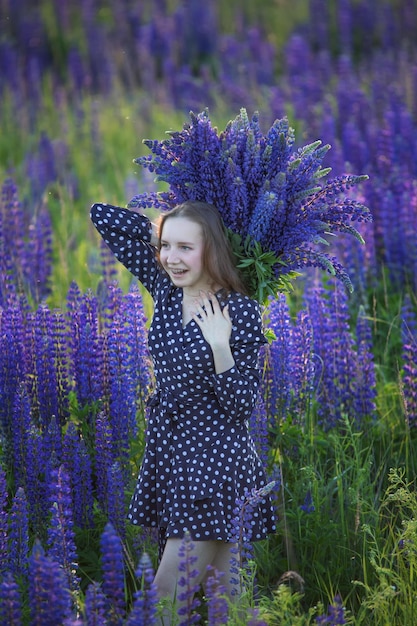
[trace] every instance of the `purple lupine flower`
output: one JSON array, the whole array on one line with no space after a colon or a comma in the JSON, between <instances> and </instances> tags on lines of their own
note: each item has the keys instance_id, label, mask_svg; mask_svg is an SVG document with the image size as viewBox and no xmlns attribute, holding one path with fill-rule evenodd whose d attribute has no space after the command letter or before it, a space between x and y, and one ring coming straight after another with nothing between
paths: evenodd
<instances>
[{"instance_id":1,"label":"purple lupine flower","mask_svg":"<svg viewBox=\"0 0 417 626\"><path fill-rule=\"evenodd\" d=\"M276 486L276 482L274 479L259 489L245 490L244 494L236 499L235 507L233 512L231 536L232 535L231 543L235 544L234 552L235 556L231 559L231 568L230 570L233 575L231 579L232 584L239 586L241 573L247 566L248 562L253 556L253 548L251 543L253 528L253 513L256 507Z\"/></svg>"},{"instance_id":2,"label":"purple lupine flower","mask_svg":"<svg viewBox=\"0 0 417 626\"><path fill-rule=\"evenodd\" d=\"M121 310L125 318L129 336L130 353L129 368L135 383L136 398L140 403L139 408L143 409L143 404L148 394L148 389L150 382L150 359L147 344L146 316L145 315L142 294L137 284L132 283L130 290L124 297L121 306ZM131 435L136 436L137 421L131 409L129 426Z\"/></svg>"},{"instance_id":3,"label":"purple lupine flower","mask_svg":"<svg viewBox=\"0 0 417 626\"><path fill-rule=\"evenodd\" d=\"M292 404L292 411L295 416L298 416L300 422L305 420L306 416L310 413L312 400L314 391L314 385L316 370L316 363L314 359L313 346L313 330L310 316L306 310L300 310L297 314L297 318L292 330L291 371L291 384L293 393Z\"/></svg>"},{"instance_id":4,"label":"purple lupine flower","mask_svg":"<svg viewBox=\"0 0 417 626\"><path fill-rule=\"evenodd\" d=\"M72 501L69 477L63 465L61 465L58 470L53 470L50 482L50 512L51 516L48 531L48 556L55 561L59 563L66 575L69 586L73 591L79 589L79 580L77 574L78 563L73 526Z\"/></svg>"},{"instance_id":5,"label":"purple lupine flower","mask_svg":"<svg viewBox=\"0 0 417 626\"><path fill-rule=\"evenodd\" d=\"M97 416L96 420L95 439L95 468L97 495L97 499L104 512L107 512L108 475L108 471L115 461L112 450L112 435L111 430L107 416L101 411Z\"/></svg>"},{"instance_id":6,"label":"purple lupine flower","mask_svg":"<svg viewBox=\"0 0 417 626\"><path fill-rule=\"evenodd\" d=\"M300 510L301 510L308 514L313 513L315 510L314 502L312 496L311 490L309 489L306 494L304 501L302 505L299 505Z\"/></svg>"},{"instance_id":7,"label":"purple lupine flower","mask_svg":"<svg viewBox=\"0 0 417 626\"><path fill-rule=\"evenodd\" d=\"M197 556L192 554L194 547L190 533L186 531L179 550L179 559L180 557L179 569L180 575L178 579L178 585L177 596L180 606L178 609L178 614L180 618L179 626L187 626L198 622L202 618L196 611L201 602L195 596L199 589L199 585L192 581L200 574L193 566L197 560Z\"/></svg>"},{"instance_id":8,"label":"purple lupine flower","mask_svg":"<svg viewBox=\"0 0 417 626\"><path fill-rule=\"evenodd\" d=\"M115 531L112 525L108 523L103 532L101 538L101 546L103 582L102 586L104 594L106 598L107 610L107 623L111 626L118 626L122 624L126 611L126 607L124 593L124 567L122 543L119 536Z\"/></svg>"},{"instance_id":9,"label":"purple lupine flower","mask_svg":"<svg viewBox=\"0 0 417 626\"><path fill-rule=\"evenodd\" d=\"M13 499L11 508L8 515L8 527L9 551L8 555L9 569L12 574L17 577L26 577L28 568L29 546L28 504L23 488L19 487Z\"/></svg>"},{"instance_id":10,"label":"purple lupine flower","mask_svg":"<svg viewBox=\"0 0 417 626\"><path fill-rule=\"evenodd\" d=\"M337 13L338 29L341 52L344 54L350 55L352 48L352 21L353 19L351 3L347 0L341 0L338 9Z\"/></svg>"},{"instance_id":11,"label":"purple lupine flower","mask_svg":"<svg viewBox=\"0 0 417 626\"><path fill-rule=\"evenodd\" d=\"M236 498L235 506L233 510L232 527L232 542L235 546L231 549L232 555L230 572L232 575L230 582L236 587L241 586L241 577L243 572L247 566L247 562L253 557L253 549L251 544L252 532L252 516L254 508L254 504L250 501L249 493L247 490L243 496ZM237 593L236 589L233 589L233 593Z\"/></svg>"},{"instance_id":12,"label":"purple lupine flower","mask_svg":"<svg viewBox=\"0 0 417 626\"><path fill-rule=\"evenodd\" d=\"M207 566L208 573L205 588L205 593L207 600L207 626L213 626L222 625L228 623L229 604L225 596L226 592L225 586L221 584L220 578L225 575L223 572L219 572L211 566Z\"/></svg>"},{"instance_id":13,"label":"purple lupine flower","mask_svg":"<svg viewBox=\"0 0 417 626\"><path fill-rule=\"evenodd\" d=\"M269 319L268 326L274 333L275 337L273 342L267 348L267 361L265 365L268 377L268 384L265 390L266 404L268 414L274 417L274 421L278 423L286 418L286 413L289 407L291 398L292 376L291 358L292 348L292 330L289 312L289 308L284 294L279 294L276 300L270 300L268 311L268 315Z\"/></svg>"},{"instance_id":14,"label":"purple lupine flower","mask_svg":"<svg viewBox=\"0 0 417 626\"><path fill-rule=\"evenodd\" d=\"M127 621L126 626L156 626L157 622L156 612L157 612L158 595L156 586L154 582L154 571L149 557L145 551L141 556L136 574L136 576L140 583L140 589L135 593L133 605Z\"/></svg>"},{"instance_id":15,"label":"purple lupine flower","mask_svg":"<svg viewBox=\"0 0 417 626\"><path fill-rule=\"evenodd\" d=\"M108 386L109 390L109 422L112 433L112 444L113 454L123 468L128 472L129 458L129 426L132 421L132 412L136 416L136 406L134 373L130 371L130 348L126 332L124 316L117 312L114 316L106 338L106 353L109 376Z\"/></svg>"},{"instance_id":16,"label":"purple lupine flower","mask_svg":"<svg viewBox=\"0 0 417 626\"><path fill-rule=\"evenodd\" d=\"M43 437L37 429L32 428L28 441L26 459L26 491L29 507L29 513L30 525L34 535L43 540L46 539L47 520L49 513L48 488L46 476L46 471L49 467L49 464L55 460L44 455L45 451Z\"/></svg>"},{"instance_id":17,"label":"purple lupine flower","mask_svg":"<svg viewBox=\"0 0 417 626\"><path fill-rule=\"evenodd\" d=\"M0 311L0 323L1 327L0 342L0 422L2 431L9 444L7 453L11 454L14 445L13 438L17 428L14 424L13 412L16 404L16 394L21 387L25 372L26 360L24 350L25 343L24 338L24 326L22 305L14 303Z\"/></svg>"},{"instance_id":18,"label":"purple lupine flower","mask_svg":"<svg viewBox=\"0 0 417 626\"><path fill-rule=\"evenodd\" d=\"M327 614L316 617L316 624L319 626L329 625L330 626L342 626L348 623L345 618L345 612L341 598L337 595L335 596L333 604L329 605Z\"/></svg>"},{"instance_id":19,"label":"purple lupine flower","mask_svg":"<svg viewBox=\"0 0 417 626\"><path fill-rule=\"evenodd\" d=\"M91 528L93 525L93 507L94 501L93 497L92 470L91 459L84 440L80 438L79 443L74 452L74 466L71 478L73 486L72 490L74 501L74 522L81 528Z\"/></svg>"},{"instance_id":20,"label":"purple lupine flower","mask_svg":"<svg viewBox=\"0 0 417 626\"><path fill-rule=\"evenodd\" d=\"M257 452L262 463L265 468L267 467L269 451L268 436L268 418L265 403L260 395L259 396L254 410L252 413L249 424L251 435L255 445Z\"/></svg>"},{"instance_id":21,"label":"purple lupine flower","mask_svg":"<svg viewBox=\"0 0 417 626\"><path fill-rule=\"evenodd\" d=\"M107 610L106 599L99 583L93 582L89 584L86 592L85 601L85 606L86 626L107 626Z\"/></svg>"},{"instance_id":22,"label":"purple lupine flower","mask_svg":"<svg viewBox=\"0 0 417 626\"><path fill-rule=\"evenodd\" d=\"M28 591L31 622L31 626L55 626L58 624L63 624L65 620L71 618L71 596L66 577L63 570L58 563L46 556L43 547L36 538L29 561L29 575L28 579L29 585Z\"/></svg>"},{"instance_id":23,"label":"purple lupine flower","mask_svg":"<svg viewBox=\"0 0 417 626\"><path fill-rule=\"evenodd\" d=\"M64 313L59 310L55 310L52 314L51 326L55 366L55 370L57 389L57 403L58 407L57 420L60 425L64 425L69 415L69 397L71 389L71 385L69 377L68 337L69 333Z\"/></svg>"},{"instance_id":24,"label":"purple lupine flower","mask_svg":"<svg viewBox=\"0 0 417 626\"><path fill-rule=\"evenodd\" d=\"M34 202L39 202L45 190L49 183L54 182L57 178L57 171L56 173L53 145L46 133L42 132L36 152L26 155L26 174L31 186L31 195Z\"/></svg>"},{"instance_id":25,"label":"purple lupine flower","mask_svg":"<svg viewBox=\"0 0 417 626\"><path fill-rule=\"evenodd\" d=\"M21 284L24 283L24 271L22 265L26 257L25 233L27 220L25 218L23 208L18 196L18 190L16 185L12 179L8 179L2 184L0 203L0 245L2 252L1 258L0 273L1 278L0 301L2 307L6 305L8 294L12 295L17 289L21 291Z\"/></svg>"},{"instance_id":26,"label":"purple lupine flower","mask_svg":"<svg viewBox=\"0 0 417 626\"><path fill-rule=\"evenodd\" d=\"M25 256L24 271L28 288L35 302L40 302L50 294L50 280L52 272L52 227L50 215L46 207L42 205L40 210L34 221L33 228L29 228L29 239L27 243L27 251Z\"/></svg>"},{"instance_id":27,"label":"purple lupine flower","mask_svg":"<svg viewBox=\"0 0 417 626\"><path fill-rule=\"evenodd\" d=\"M346 293L335 285L334 289L326 298L324 289L315 289L307 295L307 307L312 321L314 342L313 349L321 361L322 367L320 383L317 388L318 405L318 414L324 429L335 428L343 418L344 414L352 418L352 381L354 377L354 365L356 361L356 355L353 349L353 339L349 329Z\"/></svg>"},{"instance_id":28,"label":"purple lupine flower","mask_svg":"<svg viewBox=\"0 0 417 626\"><path fill-rule=\"evenodd\" d=\"M10 573L5 577L1 579L0 586L0 623L9 626L21 626L22 622L22 600L19 586Z\"/></svg>"},{"instance_id":29,"label":"purple lupine flower","mask_svg":"<svg viewBox=\"0 0 417 626\"><path fill-rule=\"evenodd\" d=\"M73 284L69 290L67 302L69 334L68 338L71 355L71 375L75 382L78 400L81 405L95 403L103 397L103 374L102 369L104 360L103 355L102 341L99 332L98 301L91 293L81 296L79 289Z\"/></svg>"},{"instance_id":30,"label":"purple lupine flower","mask_svg":"<svg viewBox=\"0 0 417 626\"><path fill-rule=\"evenodd\" d=\"M405 414L409 427L417 427L417 327L417 317L413 309L410 298L407 294L401 311L402 321L402 394L404 404Z\"/></svg>"},{"instance_id":31,"label":"purple lupine flower","mask_svg":"<svg viewBox=\"0 0 417 626\"><path fill-rule=\"evenodd\" d=\"M44 431L43 440L43 458L50 459L55 466L60 465L62 458L62 434L61 429L57 422L55 415L52 415L46 430Z\"/></svg>"},{"instance_id":32,"label":"purple lupine flower","mask_svg":"<svg viewBox=\"0 0 417 626\"><path fill-rule=\"evenodd\" d=\"M124 475L120 468L120 464L117 461L107 468L107 504L106 508L109 521L121 539L124 540L126 536L126 514L125 491L125 484Z\"/></svg>"},{"instance_id":33,"label":"purple lupine flower","mask_svg":"<svg viewBox=\"0 0 417 626\"><path fill-rule=\"evenodd\" d=\"M8 500L6 474L2 466L0 464L0 579L7 569L8 541L8 532L7 513L6 509Z\"/></svg>"},{"instance_id":34,"label":"purple lupine flower","mask_svg":"<svg viewBox=\"0 0 417 626\"><path fill-rule=\"evenodd\" d=\"M109 248L110 247L105 244L104 240L101 240L100 245L101 272L101 274L105 285L109 285L117 279L117 262L114 255Z\"/></svg>"},{"instance_id":35,"label":"purple lupine flower","mask_svg":"<svg viewBox=\"0 0 417 626\"><path fill-rule=\"evenodd\" d=\"M26 488L27 478L27 461L28 443L32 426L32 416L30 402L26 388L21 384L17 390L15 397L15 401L13 410L12 433L12 443L13 465L15 480L16 485Z\"/></svg>"},{"instance_id":36,"label":"purple lupine flower","mask_svg":"<svg viewBox=\"0 0 417 626\"><path fill-rule=\"evenodd\" d=\"M92 528L93 522L93 496L92 473L91 460L86 447L85 441L80 436L74 423L70 422L65 434L63 444L63 463L67 471L70 478L74 517L74 524L80 528Z\"/></svg>"},{"instance_id":37,"label":"purple lupine flower","mask_svg":"<svg viewBox=\"0 0 417 626\"><path fill-rule=\"evenodd\" d=\"M358 425L363 424L366 419L375 419L376 415L376 410L375 399L377 394L376 389L376 377L375 368L372 351L372 335L370 327L362 305L359 310L356 327L356 334L357 356L356 361L357 365L352 387L353 387L353 408L354 418Z\"/></svg>"}]
</instances>

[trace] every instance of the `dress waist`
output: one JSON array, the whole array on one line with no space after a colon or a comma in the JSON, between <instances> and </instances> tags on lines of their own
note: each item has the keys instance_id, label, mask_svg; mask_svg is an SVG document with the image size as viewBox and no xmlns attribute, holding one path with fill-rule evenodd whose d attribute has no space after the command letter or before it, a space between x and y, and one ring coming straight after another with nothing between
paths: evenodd
<instances>
[{"instance_id":1,"label":"dress waist","mask_svg":"<svg viewBox=\"0 0 417 626\"><path fill-rule=\"evenodd\" d=\"M197 394L188 394L183 396L169 389L156 388L148 398L147 403L147 407L154 407L158 406L166 413L167 413L172 421L176 421L182 409L188 406L193 406L197 407L202 406L206 406L209 401L213 401L215 398L215 393L209 391Z\"/></svg>"}]
</instances>

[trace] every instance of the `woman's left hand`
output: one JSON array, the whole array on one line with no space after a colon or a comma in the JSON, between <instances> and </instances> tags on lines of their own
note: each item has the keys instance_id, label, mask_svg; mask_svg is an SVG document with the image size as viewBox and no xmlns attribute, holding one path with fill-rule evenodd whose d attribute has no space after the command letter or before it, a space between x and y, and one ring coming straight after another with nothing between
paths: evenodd
<instances>
[{"instance_id":1,"label":"woman's left hand","mask_svg":"<svg viewBox=\"0 0 417 626\"><path fill-rule=\"evenodd\" d=\"M205 339L213 349L228 346L231 334L232 324L229 313L227 304L222 310L215 295L209 292L201 292L200 297L196 300L193 318L200 328Z\"/></svg>"}]
</instances>

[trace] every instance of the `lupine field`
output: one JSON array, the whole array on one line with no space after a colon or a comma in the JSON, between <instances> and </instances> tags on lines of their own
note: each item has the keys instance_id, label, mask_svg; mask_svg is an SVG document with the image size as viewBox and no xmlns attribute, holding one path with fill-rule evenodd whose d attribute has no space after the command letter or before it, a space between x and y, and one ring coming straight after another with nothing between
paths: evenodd
<instances>
[{"instance_id":1,"label":"lupine field","mask_svg":"<svg viewBox=\"0 0 417 626\"><path fill-rule=\"evenodd\" d=\"M167 191L167 177L155 178L150 151L159 159L161 143L193 119L199 130L208 119L219 133L240 115L243 136L256 125L258 141L278 127L288 139L267 157L281 163L282 224L324 231L314 242L319 256L287 254L289 269L300 273L288 291L269 298L263 315L272 339L262 355L262 390L249 426L267 472L277 512L278 533L255 545L241 532L257 493L236 504L236 530L240 545L234 573L244 579L245 591L237 606L223 596L221 573L210 572L206 588L194 594L192 537L183 538L179 591L188 609L172 619L178 624L307 626L314 625L412 626L417 620L417 5L411 0L137 0L1 0L0 17L0 624L40 626L156 625L160 608L152 580L157 563L157 536L128 525L126 513L144 450L145 401L152 381L145 335L151 312L149 296L114 259L89 222L92 202L143 205L152 217L158 210L145 201ZM360 177L320 225L305 200L321 166L321 176L345 182ZM237 140L229 149L246 163L246 179L230 169L230 190L238 207L249 194L254 144ZM217 198L216 178L201 172L205 193ZM208 131L200 136L199 155L208 154L211 139ZM298 178L291 188L284 186L296 168ZM287 238L284 248L295 249L295 239ZM338 218L353 213L351 225ZM336 261L323 263L322 251ZM292 163L289 146L300 157Z\"/></svg>"}]
</instances>

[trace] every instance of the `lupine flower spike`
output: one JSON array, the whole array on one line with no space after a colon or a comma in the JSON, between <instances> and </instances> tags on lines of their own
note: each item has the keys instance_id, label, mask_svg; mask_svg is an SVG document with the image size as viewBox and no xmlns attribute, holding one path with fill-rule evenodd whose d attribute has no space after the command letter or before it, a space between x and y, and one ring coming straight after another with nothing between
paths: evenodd
<instances>
[{"instance_id":1,"label":"lupine flower spike","mask_svg":"<svg viewBox=\"0 0 417 626\"><path fill-rule=\"evenodd\" d=\"M194 579L198 576L198 571L193 566L197 559L192 553L194 546L189 532L186 532L179 551L180 562L179 567L180 576L178 582L178 591L177 595L180 605L178 613L181 619L180 626L189 626L200 621L200 615L195 611L201 602L194 596L199 589L199 585L194 583Z\"/></svg>"},{"instance_id":2,"label":"lupine flower spike","mask_svg":"<svg viewBox=\"0 0 417 626\"><path fill-rule=\"evenodd\" d=\"M154 578L154 571L148 554L144 552L141 557L137 572L137 577L141 585L140 589L136 592L133 606L127 621L127 626L154 626L157 622L156 613L158 598L157 590L153 580Z\"/></svg>"}]
</instances>

